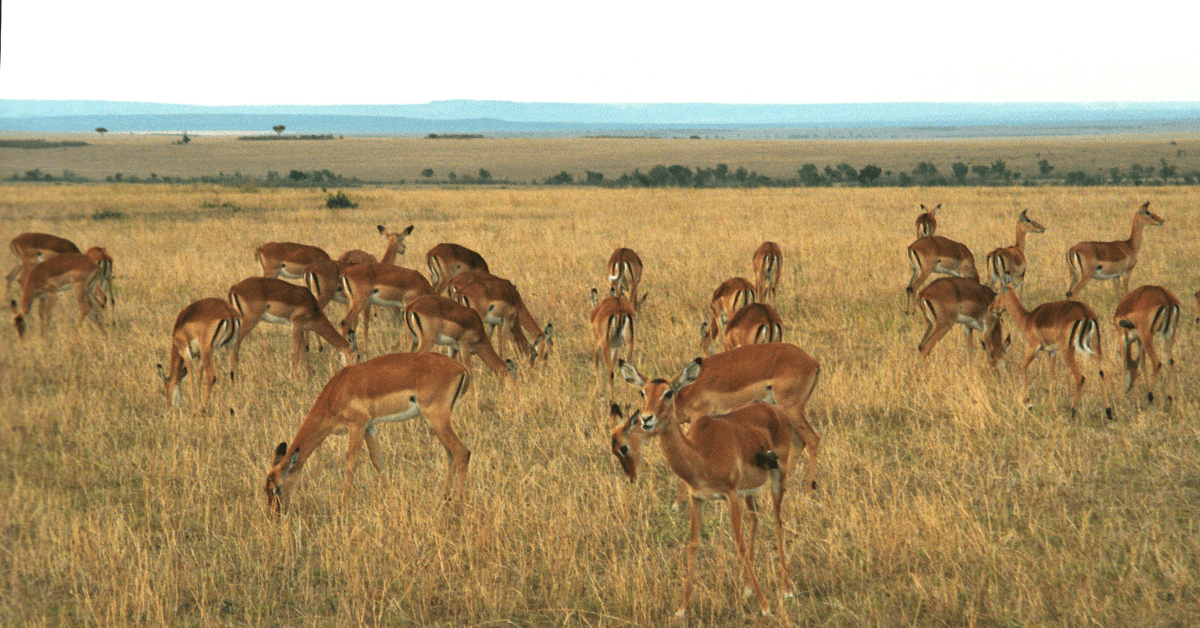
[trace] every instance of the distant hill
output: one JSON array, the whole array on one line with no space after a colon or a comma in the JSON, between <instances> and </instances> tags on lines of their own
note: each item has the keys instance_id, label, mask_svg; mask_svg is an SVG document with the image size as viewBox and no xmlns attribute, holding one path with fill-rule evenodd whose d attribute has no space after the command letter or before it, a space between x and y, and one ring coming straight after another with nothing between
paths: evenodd
<instances>
[{"instance_id":1,"label":"distant hill","mask_svg":"<svg viewBox=\"0 0 1200 628\"><path fill-rule=\"evenodd\" d=\"M101 125L111 132L268 133L273 125L285 124L288 133L330 133L344 135L425 135L431 133L475 133L493 136L562 136L596 134L672 136L694 134L709 137L942 137L1168 131L1200 131L1200 102L1152 103L893 103L788 105L673 103L592 104L454 100L408 105L335 105L203 106L134 102L94 101L0 100L0 132L89 132Z\"/></svg>"}]
</instances>

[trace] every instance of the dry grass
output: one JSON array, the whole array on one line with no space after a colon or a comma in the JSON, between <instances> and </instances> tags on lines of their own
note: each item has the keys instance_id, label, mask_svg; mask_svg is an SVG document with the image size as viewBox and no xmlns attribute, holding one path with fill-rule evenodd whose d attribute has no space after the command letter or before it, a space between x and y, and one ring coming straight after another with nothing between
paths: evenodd
<instances>
[{"instance_id":1,"label":"dry grass","mask_svg":"<svg viewBox=\"0 0 1200 628\"><path fill-rule=\"evenodd\" d=\"M604 261L615 246L630 245L645 259L647 300L636 361L646 371L671 375L696 354L706 298L723 278L749 272L751 251L765 238L781 242L786 259L779 300L788 338L822 361L823 375L811 405L813 425L823 438L816 499L804 498L795 483L784 510L792 576L800 595L781 606L778 624L834 626L1190 625L1200 620L1198 504L1200 475L1194 290L1200 286L1200 212L1195 188L667 191L570 189L453 191L374 189L353 191L358 210L326 210L319 191L101 185L0 187L0 234L47 231L109 249L117 260L118 304L106 336L75 326L62 303L50 332L19 342L10 326L0 347L0 524L0 625L524 625L636 626L665 624L678 601L687 515L669 509L676 485L655 447L638 486L625 482L609 452L604 401L597 396L588 348L586 291L602 283ZM374 224L417 225L402 263L418 265L426 249L446 239L473 247L520 287L536 317L553 322L560 340L548 369L523 373L519 391L507 391L479 367L480 412L461 407L454 420L473 456L462 510L438 503L445 454L419 421L382 428L386 477L363 465L346 510L337 509L346 439L334 436L313 456L282 520L268 518L260 490L273 445L291 437L336 364L328 354L310 354L311 377L289 371L287 331L265 324L248 340L237 386L219 382L209 415L168 409L152 367L166 359L168 330L178 310L197 297L216 296L255 270L252 249L263 241L285 239L317 244L336 254L354 247L382 251ZM1161 283L1187 299L1178 347L1181 399L1170 413L1120 400L1115 423L1103 421L1093 386L1074 421L1063 414L1068 392L1061 364L1049 382L1035 364L1034 412L1019 409L1019 375L1010 369L998 381L979 360L969 363L956 330L920 369L914 348L924 326L902 313L908 245L918 202L942 202L940 233L963 240L978 255L1010 242L1019 207L1050 229L1029 239L1028 303L1061 298L1068 280L1062 253L1077 240L1125 237L1135 208L1147 198L1168 223L1150 231L1134 283ZM743 602L724 508L709 507L692 623L722 625L757 622L752 602ZM776 592L768 519L757 563L769 596ZM366 353L377 356L399 333L392 320L380 319ZM1082 295L1106 318L1115 306L1109 286L1095 283ZM123 211L125 219L96 221L89 216L104 208ZM1107 328L1108 371L1118 369ZM633 388L621 387L620 401L634 402Z\"/></svg>"}]
</instances>

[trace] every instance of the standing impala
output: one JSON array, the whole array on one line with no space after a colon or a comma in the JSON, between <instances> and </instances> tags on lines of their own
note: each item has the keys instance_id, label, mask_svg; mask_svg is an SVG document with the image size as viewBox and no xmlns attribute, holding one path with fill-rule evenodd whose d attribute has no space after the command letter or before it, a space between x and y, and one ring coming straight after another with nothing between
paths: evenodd
<instances>
[{"instance_id":1,"label":"standing impala","mask_svg":"<svg viewBox=\"0 0 1200 628\"><path fill-rule=\"evenodd\" d=\"M726 351L740 346L757 343L783 342L782 320L775 308L768 304L760 303L751 303L739 309L729 321L724 330L722 350ZM702 340L702 346L707 351L709 347Z\"/></svg>"},{"instance_id":2,"label":"standing impala","mask_svg":"<svg viewBox=\"0 0 1200 628\"><path fill-rule=\"evenodd\" d=\"M398 232L390 232L382 225L377 225L377 229L382 236L386 238L387 244L383 255L379 260L381 263L394 264L398 254L404 254L406 251L405 238L412 233L414 226L410 225L404 229Z\"/></svg>"},{"instance_id":3,"label":"standing impala","mask_svg":"<svg viewBox=\"0 0 1200 628\"><path fill-rule=\"evenodd\" d=\"M1009 346L1011 339L1002 339L1001 319L989 309L996 296L993 290L975 280L955 277L945 277L933 281L920 292L918 300L927 323L927 328L918 346L921 358L927 358L941 338L952 329L955 323L962 324L966 328L968 353L974 348L972 331L980 331L984 334L982 343L991 367L995 369Z\"/></svg>"},{"instance_id":4,"label":"standing impala","mask_svg":"<svg viewBox=\"0 0 1200 628\"><path fill-rule=\"evenodd\" d=\"M353 335L348 339L340 335L321 310L314 296L308 289L274 278L250 277L231 287L227 298L238 313L242 323L238 339L231 353L231 367L236 373L240 348L246 336L262 321L291 325L293 340L293 367L297 368L303 363L303 354L307 348L306 332L312 331L342 352L344 365L356 362L353 352Z\"/></svg>"},{"instance_id":5,"label":"standing impala","mask_svg":"<svg viewBox=\"0 0 1200 628\"><path fill-rule=\"evenodd\" d=\"M702 346L707 352L712 344L723 331L724 327L737 311L746 305L756 302L756 288L748 279L741 277L734 277L723 281L714 291L709 303L711 318L710 322L702 326Z\"/></svg>"},{"instance_id":6,"label":"standing impala","mask_svg":"<svg viewBox=\"0 0 1200 628\"><path fill-rule=\"evenodd\" d=\"M407 304L405 320L413 340L411 351L424 352L432 351L435 345L447 346L468 371L473 372L471 358L475 354L497 375L514 384L516 367L513 361L503 359L497 354L488 337L481 318L474 310L445 297L434 295L417 297Z\"/></svg>"},{"instance_id":7,"label":"standing impala","mask_svg":"<svg viewBox=\"0 0 1200 628\"><path fill-rule=\"evenodd\" d=\"M363 263L345 267L342 271L342 290L349 303L349 310L339 326L345 336L356 326L360 314L370 314L367 310L371 304L393 309L399 321L402 317L407 304L417 297L433 294L433 289L425 277L415 270L386 263ZM363 337L369 331L369 316L363 316Z\"/></svg>"},{"instance_id":8,"label":"standing impala","mask_svg":"<svg viewBox=\"0 0 1200 628\"><path fill-rule=\"evenodd\" d=\"M430 280L435 294L444 295L448 289L450 280L459 273L469 270L475 270L489 272L488 264L480 254L466 247L452 243L442 243L435 246L428 251L426 257L427 266L430 273Z\"/></svg>"},{"instance_id":9,"label":"standing impala","mask_svg":"<svg viewBox=\"0 0 1200 628\"><path fill-rule=\"evenodd\" d=\"M283 442L278 445L264 487L269 510L278 515L287 507L291 485L311 454L332 433L347 433L349 438L345 478L340 502L343 508L348 499L358 458L364 442L375 470L382 473L377 432L379 424L424 417L447 452L449 463L443 494L446 499L453 489L459 500L463 494L470 452L455 433L452 423L452 411L467 389L470 381L467 372L461 365L441 354L423 353L419 354L390 354L343 368L330 379L316 400L291 443Z\"/></svg>"},{"instance_id":10,"label":"standing impala","mask_svg":"<svg viewBox=\"0 0 1200 628\"><path fill-rule=\"evenodd\" d=\"M1123 339L1126 391L1130 391L1138 377L1140 365L1144 357L1149 360L1150 369L1147 375L1148 402L1153 404L1156 380L1163 363L1158 352L1160 348L1165 353L1167 364L1174 374L1173 348L1180 315L1180 302L1170 291L1160 286L1146 285L1128 293L1117 305L1113 320ZM1169 392L1165 397L1164 408L1172 406L1173 398Z\"/></svg>"},{"instance_id":11,"label":"standing impala","mask_svg":"<svg viewBox=\"0 0 1200 628\"><path fill-rule=\"evenodd\" d=\"M957 277L964 277L978 280L979 276L973 255L967 247L959 242L937 235L919 238L908 247L907 254L912 272L910 282L906 289L909 312L913 307L917 290L932 272Z\"/></svg>"},{"instance_id":12,"label":"standing impala","mask_svg":"<svg viewBox=\"0 0 1200 628\"><path fill-rule=\"evenodd\" d=\"M1016 241L1013 246L995 249L988 254L986 260L987 266L990 272L989 286L995 291L997 282L1001 291L1005 286L1012 285L1019 290L1023 285L1027 267L1026 258L1024 250L1026 234L1031 233L1039 234L1045 232L1045 226L1027 217L1027 210L1023 210L1018 217L1016 225Z\"/></svg>"},{"instance_id":13,"label":"standing impala","mask_svg":"<svg viewBox=\"0 0 1200 628\"><path fill-rule=\"evenodd\" d=\"M205 298L186 306L178 315L172 330L169 373L164 371L162 364L157 364L157 370L165 385L165 393L173 406L180 405L180 381L190 372L196 373L195 363L200 360L202 367L204 392L200 404L201 408L208 405L212 389L217 378L214 357L215 350L232 348L238 341L241 327L241 320L238 313L227 301L217 298ZM193 405L197 401L201 380L200 375L193 375L191 388Z\"/></svg>"},{"instance_id":14,"label":"standing impala","mask_svg":"<svg viewBox=\"0 0 1200 628\"><path fill-rule=\"evenodd\" d=\"M704 500L724 500L728 506L735 545L744 574L764 616L772 614L753 568L753 560L757 529L757 507L754 494L765 485L770 485L777 546L779 554L780 587L785 597L793 596L793 586L788 574L781 510L788 475L792 440L791 427L770 403L757 401L725 414L698 417L685 435L676 414L670 410L673 395L667 395L668 386L676 386L657 379L644 389L648 400L657 399L655 411L635 413L624 421L617 405L613 403L610 411L614 427L640 444L647 437L658 436L668 464L673 472L683 480L690 494L690 528L683 599L676 617L683 617L689 610ZM750 518L750 538L748 549L742 531L742 499Z\"/></svg>"},{"instance_id":15,"label":"standing impala","mask_svg":"<svg viewBox=\"0 0 1200 628\"><path fill-rule=\"evenodd\" d=\"M1128 291L1129 275L1136 265L1143 238L1143 230L1145 226L1162 226L1164 219L1149 211L1149 204L1147 200L1134 215L1130 238L1122 241L1108 242L1082 242L1070 248L1066 257L1068 266L1072 276L1072 282L1066 294L1068 300L1078 295L1091 279L1106 280L1112 278L1117 295L1121 296Z\"/></svg>"},{"instance_id":16,"label":"standing impala","mask_svg":"<svg viewBox=\"0 0 1200 628\"><path fill-rule=\"evenodd\" d=\"M322 249L314 246L290 242L270 242L262 245L256 250L255 255L263 270L262 277L273 278L282 277L295 280L304 278L310 267L313 263L323 260L331 260L330 256Z\"/></svg>"},{"instance_id":17,"label":"standing impala","mask_svg":"<svg viewBox=\"0 0 1200 628\"><path fill-rule=\"evenodd\" d=\"M940 203L931 209L922 204L920 206L922 213L918 215L915 221L916 231L916 237L919 239L925 237L930 237L935 235L937 226L936 211L942 207Z\"/></svg>"},{"instance_id":18,"label":"standing impala","mask_svg":"<svg viewBox=\"0 0 1200 628\"><path fill-rule=\"evenodd\" d=\"M639 301L637 295L643 269L643 263L638 254L629 248L617 248L611 255L607 263L607 272L610 283L610 295L623 296L627 293L630 302L634 305L635 309L640 309L645 296Z\"/></svg>"},{"instance_id":19,"label":"standing impala","mask_svg":"<svg viewBox=\"0 0 1200 628\"><path fill-rule=\"evenodd\" d=\"M54 235L35 232L27 232L14 237L10 242L10 251L17 260L18 264L6 275L6 292L11 290L11 285L14 280L21 284L28 272L33 266L54 256L63 253L81 253L80 249L71 241Z\"/></svg>"},{"instance_id":20,"label":"standing impala","mask_svg":"<svg viewBox=\"0 0 1200 628\"><path fill-rule=\"evenodd\" d=\"M1007 312L1012 316L1014 325L1023 332L1025 341L1025 355L1022 365L1025 393L1022 403L1026 409L1032 409L1028 368L1040 350L1059 353L1071 372L1074 388L1070 407L1072 417L1075 416L1086 378L1079 367L1078 360L1080 353L1094 358L1098 373L1105 406L1105 415L1111 420L1113 416L1103 369L1100 333L1096 314L1089 306L1081 302L1068 300L1042 304L1030 312L1023 306L1012 288L1006 288L996 298L991 307L993 312Z\"/></svg>"},{"instance_id":21,"label":"standing impala","mask_svg":"<svg viewBox=\"0 0 1200 628\"><path fill-rule=\"evenodd\" d=\"M449 294L454 300L475 310L488 328L489 337L495 337L495 328L500 327L500 335L497 339L498 352L503 355L503 337L506 330L512 338L518 352L534 365L540 356L544 361L553 345L552 337L553 327L548 324L544 329L540 328L526 306L517 288L508 280L480 271L469 271L460 274L450 281ZM525 336L527 331L533 338L532 342Z\"/></svg>"},{"instance_id":22,"label":"standing impala","mask_svg":"<svg viewBox=\"0 0 1200 628\"><path fill-rule=\"evenodd\" d=\"M766 241L761 244L755 252L752 259L752 266L756 279L755 289L760 299L764 302L774 302L782 270L782 255L780 246L776 243L771 241Z\"/></svg>"},{"instance_id":23,"label":"standing impala","mask_svg":"<svg viewBox=\"0 0 1200 628\"><path fill-rule=\"evenodd\" d=\"M73 289L78 307L80 322L87 317L101 332L105 333L100 320L100 313L105 307L105 293L100 288L103 270L95 260L81 253L60 253L34 266L23 279L20 303L12 299L11 304L14 315L14 321L19 337L24 337L27 326L26 319L34 301L39 300L43 334L48 327L52 308L58 292Z\"/></svg>"},{"instance_id":24,"label":"standing impala","mask_svg":"<svg viewBox=\"0 0 1200 628\"><path fill-rule=\"evenodd\" d=\"M686 365L678 375L665 386L657 386L665 379L646 380L633 365L621 360L618 367L627 382L644 394L643 415L652 415L661 411L672 412L679 423L686 423L703 416L726 412L765 398L774 402L780 415L800 438L808 455L808 481L805 488L810 492L816 489L816 464L820 439L805 417L805 407L817 383L820 371L819 363L797 346L785 342L747 345L705 358L697 358ZM641 450L626 445L624 432L616 429L613 433L613 449L631 482L635 480Z\"/></svg>"},{"instance_id":25,"label":"standing impala","mask_svg":"<svg viewBox=\"0 0 1200 628\"><path fill-rule=\"evenodd\" d=\"M625 359L632 360L635 346L635 309L630 300L624 297L611 295L599 300L597 291L593 288L591 292L591 300L594 307L590 315L590 326L593 342L594 367L597 371L597 388L601 388L603 375L607 372L609 389L609 399L613 399L614 387L614 363L618 351L624 350ZM600 370L601 360L605 365L605 371Z\"/></svg>"}]
</instances>

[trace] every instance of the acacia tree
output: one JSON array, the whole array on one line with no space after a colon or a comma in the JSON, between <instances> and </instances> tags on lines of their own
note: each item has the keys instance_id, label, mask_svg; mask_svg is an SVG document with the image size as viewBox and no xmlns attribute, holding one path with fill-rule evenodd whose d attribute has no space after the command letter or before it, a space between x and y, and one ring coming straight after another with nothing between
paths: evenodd
<instances>
[{"instance_id":1,"label":"acacia tree","mask_svg":"<svg viewBox=\"0 0 1200 628\"><path fill-rule=\"evenodd\" d=\"M99 134L103 135L103 134L108 132L107 128L106 128L102 126L101 127L97 127L93 130Z\"/></svg>"},{"instance_id":2,"label":"acacia tree","mask_svg":"<svg viewBox=\"0 0 1200 628\"><path fill-rule=\"evenodd\" d=\"M286 129L285 125L281 124L277 124L272 127L272 131L273 130L278 134L276 135L281 135L284 130Z\"/></svg>"}]
</instances>

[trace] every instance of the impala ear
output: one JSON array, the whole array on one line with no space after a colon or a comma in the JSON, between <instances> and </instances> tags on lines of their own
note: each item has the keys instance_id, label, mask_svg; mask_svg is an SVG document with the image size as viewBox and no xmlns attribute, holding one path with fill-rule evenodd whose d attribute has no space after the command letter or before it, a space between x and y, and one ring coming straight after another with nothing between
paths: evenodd
<instances>
[{"instance_id":1,"label":"impala ear","mask_svg":"<svg viewBox=\"0 0 1200 628\"><path fill-rule=\"evenodd\" d=\"M677 390L694 382L699 376L702 363L702 358L698 357L684 367L680 375L672 386L672 390Z\"/></svg>"},{"instance_id":2,"label":"impala ear","mask_svg":"<svg viewBox=\"0 0 1200 628\"><path fill-rule=\"evenodd\" d=\"M288 446L288 442L282 442L276 447L274 457L273 466L278 465L279 463L286 454Z\"/></svg>"},{"instance_id":3,"label":"impala ear","mask_svg":"<svg viewBox=\"0 0 1200 628\"><path fill-rule=\"evenodd\" d=\"M410 224L406 229L401 232L401 235L405 237L409 235L413 232L414 227L415 226Z\"/></svg>"},{"instance_id":4,"label":"impala ear","mask_svg":"<svg viewBox=\"0 0 1200 628\"><path fill-rule=\"evenodd\" d=\"M644 387L646 383L645 379L637 370L633 365L628 363L621 359L618 363L618 368L623 378L630 384L640 389Z\"/></svg>"},{"instance_id":5,"label":"impala ear","mask_svg":"<svg viewBox=\"0 0 1200 628\"><path fill-rule=\"evenodd\" d=\"M381 235L385 234L385 227L382 225L377 225L378 230Z\"/></svg>"}]
</instances>

